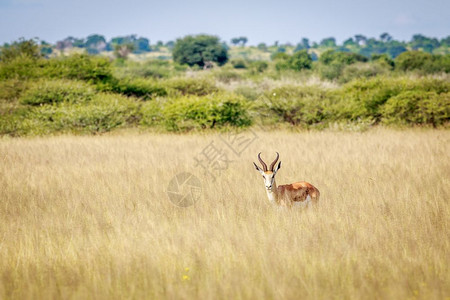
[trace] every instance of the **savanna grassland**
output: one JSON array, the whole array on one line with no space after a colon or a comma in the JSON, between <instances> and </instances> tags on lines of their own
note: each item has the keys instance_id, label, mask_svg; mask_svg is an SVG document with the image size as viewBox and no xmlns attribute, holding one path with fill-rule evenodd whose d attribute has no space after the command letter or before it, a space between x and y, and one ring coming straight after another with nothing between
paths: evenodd
<instances>
[{"instance_id":1,"label":"savanna grassland","mask_svg":"<svg viewBox=\"0 0 450 300\"><path fill-rule=\"evenodd\" d=\"M5 299L120 299L153 298L166 299L448 299L450 295L450 203L450 131L435 129L410 129L399 131L380 127L363 132L346 132L320 131L295 133L286 131L256 132L257 138L240 156L229 154L232 161L214 180L197 167L194 158L212 142L220 147L220 134L190 134L186 135L137 133L122 134L116 133L99 136L63 136L24 138L1 138L0 143L0 298ZM316 210L280 210L268 205L261 177L251 165L260 150L267 161L278 151L284 164L277 175L278 184L301 180L309 181L320 189L322 198ZM169 200L166 190L171 179L180 172L191 172L199 178L202 186L201 198L192 206L184 208L173 205Z\"/></svg>"}]
</instances>

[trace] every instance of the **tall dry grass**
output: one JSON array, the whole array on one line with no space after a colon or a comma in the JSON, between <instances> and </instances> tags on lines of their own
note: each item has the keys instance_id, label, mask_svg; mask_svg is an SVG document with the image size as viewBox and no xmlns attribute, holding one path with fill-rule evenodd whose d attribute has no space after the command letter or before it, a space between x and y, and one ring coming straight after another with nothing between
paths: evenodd
<instances>
[{"instance_id":1,"label":"tall dry grass","mask_svg":"<svg viewBox=\"0 0 450 300\"><path fill-rule=\"evenodd\" d=\"M380 129L363 133L325 132L304 133L258 132L258 138L240 156L229 154L229 167L214 181L202 173L193 160L210 142L225 149L216 135L116 135L96 137L59 137L0 140L0 299L40 299L63 298L102 299L134 298L181 299L410 299L444 299L450 297L450 204L450 132L435 130L396 131ZM260 150L267 159L276 151L280 152L283 165L277 176L278 184L299 180L309 181L321 190L321 202L316 210L278 210L269 205L265 195L262 179L251 165ZM168 199L166 189L171 177L184 171L196 174L202 183L202 198L193 206L186 208L175 207Z\"/></svg>"}]
</instances>

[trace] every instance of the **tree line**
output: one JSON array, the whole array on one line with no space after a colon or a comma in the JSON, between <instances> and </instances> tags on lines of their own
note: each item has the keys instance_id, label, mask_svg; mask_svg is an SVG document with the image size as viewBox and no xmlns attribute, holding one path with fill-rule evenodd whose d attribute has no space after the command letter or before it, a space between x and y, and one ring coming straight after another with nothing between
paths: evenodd
<instances>
[{"instance_id":1,"label":"tree line","mask_svg":"<svg viewBox=\"0 0 450 300\"><path fill-rule=\"evenodd\" d=\"M400 41L396 40L388 33L382 33L378 38L368 37L358 33L339 44L334 37L325 38L318 42L312 41L307 38L302 38L297 44L287 43L282 44L276 41L271 45L264 43L260 43L255 47L262 51L281 52L307 50L319 50L320 52L331 49L341 52L350 52L360 54L367 57L374 55L385 54L391 58L395 58L402 53L411 50L419 50L433 54L446 54L450 52L450 36L440 39L417 34L413 35L410 41ZM124 56L131 52L136 54L154 51L159 51L162 47L166 47L171 51L174 47L177 41L158 41L152 45L149 39L144 37L139 37L135 34L130 35L113 37L108 41L102 34L92 34L85 38L77 38L70 36L57 42L53 45L40 40L42 52L47 55L51 54L54 50L61 51L74 48L85 49L88 54L97 54L104 51L115 51L118 56ZM248 41L248 37L243 36L231 38L230 43L223 41L220 43L227 49L229 45L245 47ZM12 45L8 43L4 43L3 49ZM317 58L313 54L313 59Z\"/></svg>"}]
</instances>

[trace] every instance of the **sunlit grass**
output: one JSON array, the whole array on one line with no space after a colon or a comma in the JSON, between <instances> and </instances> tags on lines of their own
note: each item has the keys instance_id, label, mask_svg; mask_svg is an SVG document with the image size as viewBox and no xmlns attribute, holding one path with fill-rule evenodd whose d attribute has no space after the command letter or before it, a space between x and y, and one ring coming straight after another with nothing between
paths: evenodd
<instances>
[{"instance_id":1,"label":"sunlit grass","mask_svg":"<svg viewBox=\"0 0 450 300\"><path fill-rule=\"evenodd\" d=\"M364 133L328 132L297 133L279 132L257 132L257 139L239 156L228 150L217 135L181 135L121 134L95 137L74 137L70 136L18 139L3 138L0 143L0 298L48 299L53 298L110 299L124 298L215 299L283 299L410 299L444 299L450 297L450 227L450 132L442 130L415 130L399 131L376 129ZM265 195L262 179L251 164L260 150L268 161L278 150L283 164L277 176L278 185L304 179L317 186L322 194L317 210L279 210L270 206ZM191 172L201 180L202 196L195 205L187 208L176 207L167 199L166 188L172 177L181 172ZM229 167L220 173L215 181L196 166L194 158L210 143L228 153Z\"/></svg>"}]
</instances>

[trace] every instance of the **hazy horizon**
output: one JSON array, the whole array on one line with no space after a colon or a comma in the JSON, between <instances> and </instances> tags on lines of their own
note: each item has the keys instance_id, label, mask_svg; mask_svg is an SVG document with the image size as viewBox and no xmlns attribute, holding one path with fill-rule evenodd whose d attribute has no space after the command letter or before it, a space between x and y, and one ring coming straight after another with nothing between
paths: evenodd
<instances>
[{"instance_id":1,"label":"hazy horizon","mask_svg":"<svg viewBox=\"0 0 450 300\"><path fill-rule=\"evenodd\" d=\"M259 2L254 0L243 2L232 0L228 2L194 0L190 3L171 0L164 2L137 0L126 2L120 1L90 1L84 0L63 2L55 0L0 0L0 44L12 42L20 38L37 38L52 43L70 36L84 38L92 34L102 34L108 41L113 37L135 34L147 38L152 42L174 40L186 35L203 33L216 35L228 43L232 37L246 36L252 46L262 42L271 44L277 41L281 43L289 42L295 44L305 37L317 42L329 37L335 37L338 43L357 34L378 38L382 33L387 32L396 40L409 41L415 33L440 39L450 34L450 1L439 0L425 1L410 1L404 0L394 1L360 2L349 0L337 2L326 0L314 2L284 0Z\"/></svg>"}]
</instances>

